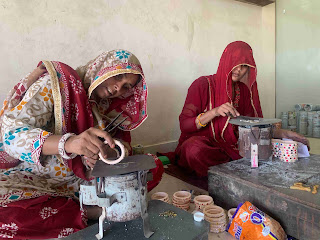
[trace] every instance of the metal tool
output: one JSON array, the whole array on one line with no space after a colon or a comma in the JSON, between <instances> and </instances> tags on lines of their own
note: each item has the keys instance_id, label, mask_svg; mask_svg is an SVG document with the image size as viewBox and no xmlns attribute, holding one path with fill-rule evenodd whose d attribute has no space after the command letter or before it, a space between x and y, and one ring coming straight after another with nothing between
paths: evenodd
<instances>
[{"instance_id":1,"label":"metal tool","mask_svg":"<svg viewBox=\"0 0 320 240\"><path fill-rule=\"evenodd\" d=\"M116 140L114 140L115 144L115 150L117 154L117 158L115 159L109 158L111 159L106 159L101 155L103 154L99 153L99 158L104 162L108 164L116 164L120 162L124 158L125 154L124 146L120 141ZM102 130L109 132L107 133L110 133L124 122L128 117L128 116L126 117L118 123L116 125L112 126L115 122L121 115L124 112L122 111ZM108 144L108 142L104 139L100 137L98 138L106 144Z\"/></svg>"},{"instance_id":2,"label":"metal tool","mask_svg":"<svg viewBox=\"0 0 320 240\"><path fill-rule=\"evenodd\" d=\"M126 117L114 126L112 128L112 126L115 122L121 115L123 112L124 111L120 112L106 127L102 130L109 132L107 133L110 133L122 124L128 117L128 116Z\"/></svg>"},{"instance_id":3,"label":"metal tool","mask_svg":"<svg viewBox=\"0 0 320 240\"><path fill-rule=\"evenodd\" d=\"M80 205L84 204L89 205L99 205L102 209L102 213L99 219L99 233L95 235L97 239L102 239L104 234L103 227L103 223L105 219L116 222L130 221L140 216L143 218L143 227L144 235L147 239L154 233L151 229L147 209L147 180L148 170L156 167L154 159L151 155L137 155L126 157L124 157L124 148L121 142L115 140L116 148L120 156L119 158L113 161L110 159L104 159L99 152L99 156L102 161L97 161L92 171L92 176L96 177L94 186L90 186L80 185ZM125 118L113 126L113 125L123 112L120 112L103 130L110 133L126 120L128 117ZM102 138L98 138L106 144L109 144Z\"/></svg>"},{"instance_id":4,"label":"metal tool","mask_svg":"<svg viewBox=\"0 0 320 240\"><path fill-rule=\"evenodd\" d=\"M98 161L95 165L93 169L92 174L92 175L96 177L106 177L110 176L126 174L139 171L148 170L156 167L156 165L152 156L146 155L132 155L134 156L129 156L124 158L121 162L115 165L110 165L102 163L104 162Z\"/></svg>"},{"instance_id":5,"label":"metal tool","mask_svg":"<svg viewBox=\"0 0 320 240\"><path fill-rule=\"evenodd\" d=\"M143 227L144 235L147 239L148 238L152 236L154 232L151 229L148 212L147 211L147 204L145 200L144 201L144 196L146 196L147 190L146 192L147 176L147 171L145 170L143 171L141 171L137 172L139 186L140 196L141 218L142 216L143 222Z\"/></svg>"},{"instance_id":6,"label":"metal tool","mask_svg":"<svg viewBox=\"0 0 320 240\"><path fill-rule=\"evenodd\" d=\"M121 115L123 112L123 111L119 113L106 127L101 130L106 131L109 133L110 133L122 124L128 117L128 116L126 117L118 123L112 127L112 126L115 122ZM118 154L118 155L122 155L120 154L122 149L121 146L118 145L120 144L116 144L115 149ZM105 142L106 145L105 139L101 137L97 137L103 142ZM83 156L85 155L81 155L79 156ZM114 158L113 160L115 160Z\"/></svg>"},{"instance_id":7,"label":"metal tool","mask_svg":"<svg viewBox=\"0 0 320 240\"><path fill-rule=\"evenodd\" d=\"M281 119L269 119L253 117L241 116L237 116L239 117L231 118L229 122L230 123L235 125L244 126L249 126L247 127L258 126L271 125L275 123L281 122Z\"/></svg>"},{"instance_id":8,"label":"metal tool","mask_svg":"<svg viewBox=\"0 0 320 240\"><path fill-rule=\"evenodd\" d=\"M96 177L94 186L90 186L80 185L80 204L95 205L102 207L102 214L99 219L99 232L96 236L97 239L102 239L104 234L103 227L103 223L106 218L109 221L117 222L130 221L141 216L143 220L143 227L144 235L147 239L154 233L151 229L147 209L147 180L148 170L156 167L153 156L149 155L135 155L133 156L125 157L122 162L114 165L105 164L104 162L100 161L97 162L92 172L92 176Z\"/></svg>"},{"instance_id":9,"label":"metal tool","mask_svg":"<svg viewBox=\"0 0 320 240\"><path fill-rule=\"evenodd\" d=\"M272 146L271 141L273 133L273 124L277 123L282 121L279 119L268 119L252 117L240 116L235 118L230 119L229 123L234 125L238 125L239 135L238 140L239 152L240 156L244 157L247 159L251 159L252 167L258 167L257 159L261 160L272 159Z\"/></svg>"}]
</instances>

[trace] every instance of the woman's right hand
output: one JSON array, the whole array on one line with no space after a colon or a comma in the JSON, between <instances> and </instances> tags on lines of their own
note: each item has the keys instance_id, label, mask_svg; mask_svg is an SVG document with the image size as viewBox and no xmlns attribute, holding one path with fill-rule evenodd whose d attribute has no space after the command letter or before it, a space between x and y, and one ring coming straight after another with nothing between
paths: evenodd
<instances>
[{"instance_id":1,"label":"woman's right hand","mask_svg":"<svg viewBox=\"0 0 320 240\"><path fill-rule=\"evenodd\" d=\"M113 139L110 134L105 131L95 128L91 128L78 135L70 137L65 144L65 151L68 153L75 153L78 155L83 155L87 162L90 167L94 166L94 165L99 158L98 154L101 153L104 158L107 158L108 148L114 148L115 144ZM105 139L108 143L108 145L104 144L98 137Z\"/></svg>"},{"instance_id":2,"label":"woman's right hand","mask_svg":"<svg viewBox=\"0 0 320 240\"><path fill-rule=\"evenodd\" d=\"M223 117L228 116L232 117L236 117L240 116L240 113L233 107L231 103L227 102L228 103L225 103L216 108L212 109L214 111L215 117L221 116Z\"/></svg>"}]
</instances>

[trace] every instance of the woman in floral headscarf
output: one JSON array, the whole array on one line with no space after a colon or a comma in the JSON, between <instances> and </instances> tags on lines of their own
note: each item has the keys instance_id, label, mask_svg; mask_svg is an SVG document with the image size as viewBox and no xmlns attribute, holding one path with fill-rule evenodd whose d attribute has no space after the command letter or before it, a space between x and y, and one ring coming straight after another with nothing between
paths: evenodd
<instances>
[{"instance_id":1,"label":"woman in floral headscarf","mask_svg":"<svg viewBox=\"0 0 320 240\"><path fill-rule=\"evenodd\" d=\"M237 145L237 128L229 123L230 117L236 117L240 115L254 117L263 117L260 103L256 79L257 73L256 66L251 47L246 43L241 41L237 41L229 44L225 49L221 57L218 69L216 74L208 76L203 76L194 81L189 88L184 106L179 118L180 122L181 134L178 145L174 154L167 154L172 160L177 161L178 165L195 172L199 176L207 176L208 167L241 158ZM276 138L281 138L285 137L308 144L308 140L301 135L289 131L279 130L274 133Z\"/></svg>"},{"instance_id":2,"label":"woman in floral headscarf","mask_svg":"<svg viewBox=\"0 0 320 240\"><path fill-rule=\"evenodd\" d=\"M87 218L93 212L81 211L74 194L78 191L80 183L90 180L88 173L98 159L99 152L105 157L113 151L98 138L104 138L112 149L114 145L114 137L124 144L127 154L131 154L131 143L130 131L138 127L147 117L147 87L142 69L139 61L132 53L122 50L114 50L100 55L86 65L75 70L63 63L57 62L42 61L35 71L17 84L8 96L0 113L1 120L0 155L0 238L45 238L64 237L85 227ZM112 135L102 130L118 113L123 112L118 121L126 119ZM155 159L158 167L151 170L154 175L154 182L148 182L148 186L155 186L161 179L163 168L159 159Z\"/></svg>"}]
</instances>

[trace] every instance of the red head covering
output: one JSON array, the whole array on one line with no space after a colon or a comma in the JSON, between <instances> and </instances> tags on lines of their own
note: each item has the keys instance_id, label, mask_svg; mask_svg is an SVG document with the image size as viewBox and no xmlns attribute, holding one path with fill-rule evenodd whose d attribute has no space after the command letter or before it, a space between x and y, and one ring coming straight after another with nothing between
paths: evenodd
<instances>
[{"instance_id":1,"label":"red head covering","mask_svg":"<svg viewBox=\"0 0 320 240\"><path fill-rule=\"evenodd\" d=\"M244 77L242 81L247 85L251 94L251 103L254 110L254 115L257 117L262 117L262 112L260 104L256 80L257 71L251 48L247 43L241 41L237 41L229 44L225 49L221 57L218 69L216 75L210 76L211 100L211 109L218 107L227 102L232 103L232 86L233 82L231 73L234 68L240 65L245 65L249 66L248 75ZM225 142L234 144L238 141L233 131L232 125L228 123L230 118L224 117L217 117L210 123L215 140L222 143Z\"/></svg>"}]
</instances>

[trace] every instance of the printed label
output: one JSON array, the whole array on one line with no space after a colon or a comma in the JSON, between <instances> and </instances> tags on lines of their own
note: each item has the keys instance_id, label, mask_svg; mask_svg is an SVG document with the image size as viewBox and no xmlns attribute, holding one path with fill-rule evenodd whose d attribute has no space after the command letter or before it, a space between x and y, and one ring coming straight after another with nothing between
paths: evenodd
<instances>
[{"instance_id":1,"label":"printed label","mask_svg":"<svg viewBox=\"0 0 320 240\"><path fill-rule=\"evenodd\" d=\"M255 212L251 214L250 219L253 224L255 224L259 225L263 223L263 215L262 217L259 213Z\"/></svg>"},{"instance_id":2,"label":"printed label","mask_svg":"<svg viewBox=\"0 0 320 240\"><path fill-rule=\"evenodd\" d=\"M258 145L256 144L251 144L251 167L254 168L258 167Z\"/></svg>"},{"instance_id":3,"label":"printed label","mask_svg":"<svg viewBox=\"0 0 320 240\"><path fill-rule=\"evenodd\" d=\"M242 221L242 222L246 223L245 222L249 220L249 218L250 214L247 212L243 212L240 216L240 218Z\"/></svg>"},{"instance_id":4,"label":"printed label","mask_svg":"<svg viewBox=\"0 0 320 240\"><path fill-rule=\"evenodd\" d=\"M238 240L240 240L240 238L242 231L242 227L240 226L236 223L235 223L233 231L235 232L235 238Z\"/></svg>"}]
</instances>

